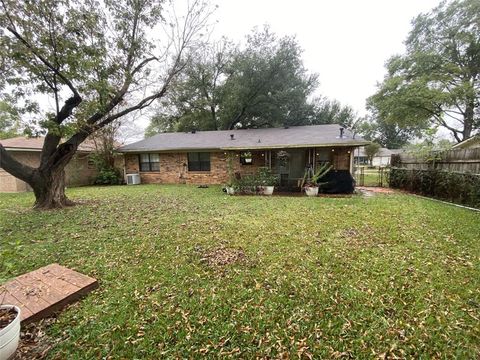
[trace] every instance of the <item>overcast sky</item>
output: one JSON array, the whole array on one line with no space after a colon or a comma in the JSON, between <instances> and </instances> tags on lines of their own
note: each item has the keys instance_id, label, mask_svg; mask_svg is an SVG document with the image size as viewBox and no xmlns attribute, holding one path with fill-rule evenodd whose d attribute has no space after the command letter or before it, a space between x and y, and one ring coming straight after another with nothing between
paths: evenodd
<instances>
[{"instance_id":1,"label":"overcast sky","mask_svg":"<svg viewBox=\"0 0 480 360\"><path fill-rule=\"evenodd\" d=\"M411 27L411 20L420 13L427 12L439 4L438 0L290 0L217 0L219 7L214 15L218 20L215 30L215 35L224 35L239 42L255 26L269 25L274 32L280 35L290 35L295 34L304 51L304 63L310 71L318 73L320 82L319 93L350 105L362 115L365 113L365 99L374 93L376 83L382 80L385 73L384 63L391 56L404 51L404 42Z\"/></svg>"}]
</instances>

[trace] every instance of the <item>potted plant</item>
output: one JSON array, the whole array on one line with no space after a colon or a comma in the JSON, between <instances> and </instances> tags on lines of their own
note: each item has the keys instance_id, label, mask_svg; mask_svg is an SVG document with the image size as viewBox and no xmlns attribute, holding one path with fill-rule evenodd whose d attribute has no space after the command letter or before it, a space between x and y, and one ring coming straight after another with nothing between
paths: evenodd
<instances>
[{"instance_id":1,"label":"potted plant","mask_svg":"<svg viewBox=\"0 0 480 360\"><path fill-rule=\"evenodd\" d=\"M241 162L242 164L246 164L248 165L253 163L253 159L252 154L250 151L246 151L241 153L241 158L240 156Z\"/></svg>"},{"instance_id":2,"label":"potted plant","mask_svg":"<svg viewBox=\"0 0 480 360\"><path fill-rule=\"evenodd\" d=\"M267 167L261 167L257 172L257 181L260 194L261 193L264 195L272 195L274 190L275 185L277 185L278 181L278 179L276 175L272 174L271 170Z\"/></svg>"},{"instance_id":3,"label":"potted plant","mask_svg":"<svg viewBox=\"0 0 480 360\"><path fill-rule=\"evenodd\" d=\"M17 306L11 305L0 305L0 359L7 359L12 358L18 346L20 335L20 310Z\"/></svg>"},{"instance_id":4,"label":"potted plant","mask_svg":"<svg viewBox=\"0 0 480 360\"><path fill-rule=\"evenodd\" d=\"M312 167L308 166L306 170L302 181L301 186L304 189L307 196L317 196L319 191L319 187L325 183L319 183L319 180L325 176L333 167L328 162L324 164L314 173Z\"/></svg>"}]
</instances>

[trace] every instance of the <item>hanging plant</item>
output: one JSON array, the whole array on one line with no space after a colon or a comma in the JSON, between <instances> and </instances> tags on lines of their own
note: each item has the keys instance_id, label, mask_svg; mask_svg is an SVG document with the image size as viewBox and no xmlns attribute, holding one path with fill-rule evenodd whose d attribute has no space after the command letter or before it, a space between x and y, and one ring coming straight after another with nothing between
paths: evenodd
<instances>
[{"instance_id":1,"label":"hanging plant","mask_svg":"<svg viewBox=\"0 0 480 360\"><path fill-rule=\"evenodd\" d=\"M283 150L281 150L277 152L277 158L279 162L280 166L285 167L287 164L288 160L290 156L290 155L287 151Z\"/></svg>"},{"instance_id":2,"label":"hanging plant","mask_svg":"<svg viewBox=\"0 0 480 360\"><path fill-rule=\"evenodd\" d=\"M246 152L242 152L240 155L240 159L242 164L252 164L253 162L252 153L248 151Z\"/></svg>"}]
</instances>

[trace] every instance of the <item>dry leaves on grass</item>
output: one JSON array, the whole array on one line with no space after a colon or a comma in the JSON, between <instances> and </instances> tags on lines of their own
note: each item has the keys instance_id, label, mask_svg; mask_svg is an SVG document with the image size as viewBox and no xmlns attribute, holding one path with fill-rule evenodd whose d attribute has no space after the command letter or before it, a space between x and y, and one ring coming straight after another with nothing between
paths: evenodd
<instances>
[{"instance_id":1,"label":"dry leaves on grass","mask_svg":"<svg viewBox=\"0 0 480 360\"><path fill-rule=\"evenodd\" d=\"M224 247L220 247L208 251L204 253L200 261L211 267L217 267L224 266L245 261L246 259L246 255L242 249L236 249Z\"/></svg>"},{"instance_id":2,"label":"dry leaves on grass","mask_svg":"<svg viewBox=\"0 0 480 360\"><path fill-rule=\"evenodd\" d=\"M22 327L21 336L18 348L14 357L14 360L37 360L46 358L47 354L53 345L53 341L46 334L46 328L53 324L57 320L54 318L47 318L39 322L32 323Z\"/></svg>"}]
</instances>

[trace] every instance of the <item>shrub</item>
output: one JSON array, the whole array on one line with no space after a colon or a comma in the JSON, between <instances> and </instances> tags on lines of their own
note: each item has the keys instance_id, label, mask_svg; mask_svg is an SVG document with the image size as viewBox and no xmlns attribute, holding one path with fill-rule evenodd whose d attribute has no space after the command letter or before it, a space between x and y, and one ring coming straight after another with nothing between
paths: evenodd
<instances>
[{"instance_id":1,"label":"shrub","mask_svg":"<svg viewBox=\"0 0 480 360\"><path fill-rule=\"evenodd\" d=\"M480 208L480 175L476 174L451 172L433 169L427 170L392 168L390 174L390 187L404 189L416 193L474 207Z\"/></svg>"},{"instance_id":2,"label":"shrub","mask_svg":"<svg viewBox=\"0 0 480 360\"><path fill-rule=\"evenodd\" d=\"M237 176L233 184L234 188L240 193L251 194L256 193L260 187L267 186L274 186L278 184L278 177L272 173L270 169L266 167L262 167L253 175Z\"/></svg>"},{"instance_id":3,"label":"shrub","mask_svg":"<svg viewBox=\"0 0 480 360\"><path fill-rule=\"evenodd\" d=\"M117 169L111 168L103 168L101 169L100 169L95 179L94 183L97 185L118 185L122 183L122 177L120 173Z\"/></svg>"},{"instance_id":4,"label":"shrub","mask_svg":"<svg viewBox=\"0 0 480 360\"><path fill-rule=\"evenodd\" d=\"M254 177L254 182L255 182L257 186L274 186L278 184L278 178L276 175L272 174L271 170L267 167L263 167L259 168L255 176Z\"/></svg>"},{"instance_id":5,"label":"shrub","mask_svg":"<svg viewBox=\"0 0 480 360\"><path fill-rule=\"evenodd\" d=\"M256 192L256 183L255 176L253 175L245 175L236 179L233 185L236 190L240 193L251 194Z\"/></svg>"}]
</instances>

